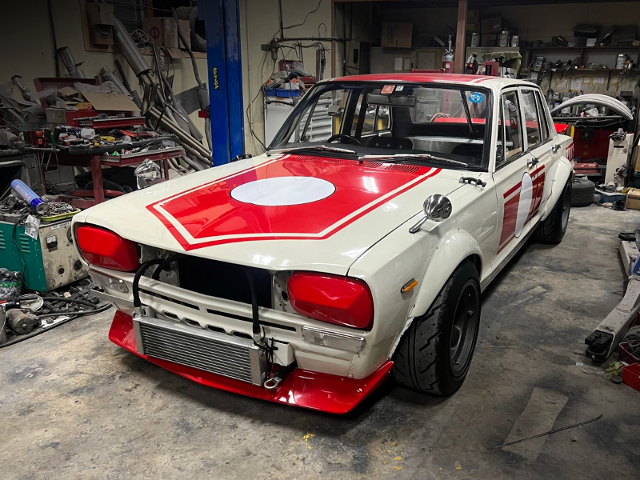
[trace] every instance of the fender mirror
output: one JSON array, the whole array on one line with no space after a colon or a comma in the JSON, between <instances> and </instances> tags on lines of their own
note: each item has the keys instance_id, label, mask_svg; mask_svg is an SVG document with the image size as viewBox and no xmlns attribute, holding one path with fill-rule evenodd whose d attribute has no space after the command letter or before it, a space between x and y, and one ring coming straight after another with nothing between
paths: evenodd
<instances>
[{"instance_id":1,"label":"fender mirror","mask_svg":"<svg viewBox=\"0 0 640 480\"><path fill-rule=\"evenodd\" d=\"M409 232L413 234L417 233L425 222L428 220L432 220L439 222L449 218L452 212L452 205L450 201L446 196L439 194L435 194L428 197L423 204L423 208L425 215L420 221L410 228Z\"/></svg>"}]
</instances>

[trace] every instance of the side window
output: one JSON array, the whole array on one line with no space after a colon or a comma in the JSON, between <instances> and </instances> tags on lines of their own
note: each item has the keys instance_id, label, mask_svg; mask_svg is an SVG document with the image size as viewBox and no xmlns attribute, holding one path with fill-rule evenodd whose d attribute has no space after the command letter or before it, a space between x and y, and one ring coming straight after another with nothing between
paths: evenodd
<instances>
[{"instance_id":1,"label":"side window","mask_svg":"<svg viewBox=\"0 0 640 480\"><path fill-rule=\"evenodd\" d=\"M533 148L541 143L540 127L535 96L533 90L522 90L522 99L526 125L526 131L528 148Z\"/></svg>"},{"instance_id":2,"label":"side window","mask_svg":"<svg viewBox=\"0 0 640 480\"><path fill-rule=\"evenodd\" d=\"M546 116L545 106L538 91L535 92L536 101L538 108L539 115L540 121L540 125L541 137L543 143L548 139L550 135L547 114Z\"/></svg>"},{"instance_id":3,"label":"side window","mask_svg":"<svg viewBox=\"0 0 640 480\"><path fill-rule=\"evenodd\" d=\"M500 122L498 136L498 154L496 166L498 168L507 163L514 157L522 152L522 136L520 116L520 109L516 92L509 92L502 95L500 111Z\"/></svg>"}]
</instances>

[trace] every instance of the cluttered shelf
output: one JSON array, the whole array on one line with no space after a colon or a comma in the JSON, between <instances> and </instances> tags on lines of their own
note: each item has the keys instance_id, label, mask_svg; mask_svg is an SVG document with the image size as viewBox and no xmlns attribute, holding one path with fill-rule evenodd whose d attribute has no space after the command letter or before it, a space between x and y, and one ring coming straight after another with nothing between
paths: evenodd
<instances>
[{"instance_id":1,"label":"cluttered shelf","mask_svg":"<svg viewBox=\"0 0 640 480\"><path fill-rule=\"evenodd\" d=\"M527 51L558 50L589 50L612 51L622 50L627 51L636 50L640 50L640 46L585 46L581 47L575 46L539 46L537 47L525 47L526 52Z\"/></svg>"}]
</instances>

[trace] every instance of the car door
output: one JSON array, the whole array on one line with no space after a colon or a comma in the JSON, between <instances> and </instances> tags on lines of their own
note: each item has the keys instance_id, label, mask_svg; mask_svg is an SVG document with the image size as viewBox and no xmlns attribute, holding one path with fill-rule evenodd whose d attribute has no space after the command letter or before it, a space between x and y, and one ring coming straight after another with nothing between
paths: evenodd
<instances>
[{"instance_id":1,"label":"car door","mask_svg":"<svg viewBox=\"0 0 640 480\"><path fill-rule=\"evenodd\" d=\"M498 201L499 214L498 237L493 265L494 270L498 269L518 244L518 239L523 238L527 230L527 224L530 219L533 183L527 162L531 157L527 150L522 109L518 88L510 88L502 91L500 96L497 128L496 161L493 175Z\"/></svg>"},{"instance_id":2,"label":"car door","mask_svg":"<svg viewBox=\"0 0 640 480\"><path fill-rule=\"evenodd\" d=\"M529 173L534 187L532 193L531 220L532 228L537 223L539 215L542 211L542 205L550 195L552 182L545 181L549 171L555 159L552 150L552 137L539 89L522 87L520 91L520 96L524 119L525 142L529 153L526 159Z\"/></svg>"}]
</instances>

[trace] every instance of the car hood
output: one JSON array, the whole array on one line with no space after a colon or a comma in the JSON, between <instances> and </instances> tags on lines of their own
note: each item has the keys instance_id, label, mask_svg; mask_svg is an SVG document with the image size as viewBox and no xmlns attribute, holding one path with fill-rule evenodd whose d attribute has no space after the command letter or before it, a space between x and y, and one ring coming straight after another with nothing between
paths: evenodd
<instances>
[{"instance_id":1,"label":"car hood","mask_svg":"<svg viewBox=\"0 0 640 480\"><path fill-rule=\"evenodd\" d=\"M261 156L185 176L108 201L78 214L75 220L105 227L134 242L195 256L276 270L309 270L346 275L350 265L369 248L399 226L420 214L423 201L433 193L448 194L460 186L459 179L465 172L420 166L293 155Z\"/></svg>"}]
</instances>

